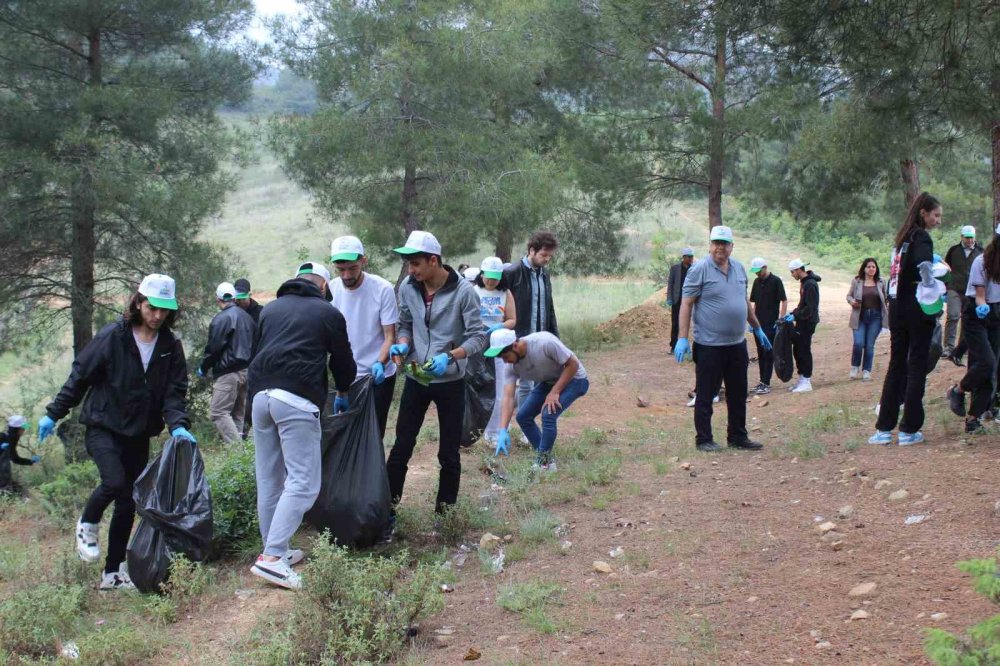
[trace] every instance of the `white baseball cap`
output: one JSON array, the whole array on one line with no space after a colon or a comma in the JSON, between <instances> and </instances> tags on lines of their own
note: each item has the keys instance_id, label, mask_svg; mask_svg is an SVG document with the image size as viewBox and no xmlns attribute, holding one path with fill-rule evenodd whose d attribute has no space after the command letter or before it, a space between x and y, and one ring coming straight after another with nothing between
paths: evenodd
<instances>
[{"instance_id":1,"label":"white baseball cap","mask_svg":"<svg viewBox=\"0 0 1000 666\"><path fill-rule=\"evenodd\" d=\"M154 307L163 309L176 310L178 309L176 298L175 283L174 279L166 275L160 274L151 274L144 277L138 289L139 293L146 297L150 304Z\"/></svg>"},{"instance_id":2,"label":"white baseball cap","mask_svg":"<svg viewBox=\"0 0 1000 666\"><path fill-rule=\"evenodd\" d=\"M797 258L789 262L788 267L790 271L792 270L803 269L810 264L804 263L801 259Z\"/></svg>"},{"instance_id":3,"label":"white baseball cap","mask_svg":"<svg viewBox=\"0 0 1000 666\"><path fill-rule=\"evenodd\" d=\"M730 227L722 225L719 225L712 228L710 234L710 241L722 241L732 243L733 241L733 233Z\"/></svg>"},{"instance_id":4,"label":"white baseball cap","mask_svg":"<svg viewBox=\"0 0 1000 666\"><path fill-rule=\"evenodd\" d=\"M756 257L751 260L750 272L755 273L759 273L762 268L766 267L766 262L764 258Z\"/></svg>"},{"instance_id":5,"label":"white baseball cap","mask_svg":"<svg viewBox=\"0 0 1000 666\"><path fill-rule=\"evenodd\" d=\"M463 273L463 277L470 282L474 282L479 275L481 271L479 268L474 267L470 267L465 269Z\"/></svg>"},{"instance_id":6,"label":"white baseball cap","mask_svg":"<svg viewBox=\"0 0 1000 666\"><path fill-rule=\"evenodd\" d=\"M490 335L490 346L484 353L484 357L490 358L494 358L500 354L517 340L516 334L513 330L505 328L499 328Z\"/></svg>"},{"instance_id":7,"label":"white baseball cap","mask_svg":"<svg viewBox=\"0 0 1000 666\"><path fill-rule=\"evenodd\" d=\"M688 246L683 249L681 253L682 257L687 256L694 256L694 251L692 247Z\"/></svg>"},{"instance_id":8,"label":"white baseball cap","mask_svg":"<svg viewBox=\"0 0 1000 666\"><path fill-rule=\"evenodd\" d=\"M968 238L976 238L976 230L974 226L970 225L966 225L961 228L961 236Z\"/></svg>"},{"instance_id":9,"label":"white baseball cap","mask_svg":"<svg viewBox=\"0 0 1000 666\"><path fill-rule=\"evenodd\" d=\"M428 232L418 230L411 233L403 247L394 249L394 252L404 255L423 253L442 256L442 249L440 244L434 235Z\"/></svg>"},{"instance_id":10,"label":"white baseball cap","mask_svg":"<svg viewBox=\"0 0 1000 666\"><path fill-rule=\"evenodd\" d=\"M327 268L322 263L311 261L301 264L297 270L296 276L312 274L321 276L329 283L331 276Z\"/></svg>"},{"instance_id":11,"label":"white baseball cap","mask_svg":"<svg viewBox=\"0 0 1000 666\"><path fill-rule=\"evenodd\" d=\"M30 425L23 415L17 414L10 416L7 420L7 424L9 428L15 428L26 429Z\"/></svg>"},{"instance_id":12,"label":"white baseball cap","mask_svg":"<svg viewBox=\"0 0 1000 666\"><path fill-rule=\"evenodd\" d=\"M355 261L361 256L365 254L362 242L356 236L342 236L333 240L331 244L331 253L330 262L343 261Z\"/></svg>"},{"instance_id":13,"label":"white baseball cap","mask_svg":"<svg viewBox=\"0 0 1000 666\"><path fill-rule=\"evenodd\" d=\"M226 282L217 285L216 294L217 299L221 301L228 301L234 299L236 295L236 290L233 284Z\"/></svg>"},{"instance_id":14,"label":"white baseball cap","mask_svg":"<svg viewBox=\"0 0 1000 666\"><path fill-rule=\"evenodd\" d=\"M495 257L487 257L482 261L480 269L484 278L500 280L503 276L503 262L500 258L493 256Z\"/></svg>"}]
</instances>

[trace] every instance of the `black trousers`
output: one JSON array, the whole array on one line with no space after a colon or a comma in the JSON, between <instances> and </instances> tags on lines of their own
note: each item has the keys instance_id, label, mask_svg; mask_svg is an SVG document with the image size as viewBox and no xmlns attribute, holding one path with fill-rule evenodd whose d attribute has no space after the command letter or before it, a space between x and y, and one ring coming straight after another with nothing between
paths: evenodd
<instances>
[{"instance_id":1,"label":"black trousers","mask_svg":"<svg viewBox=\"0 0 1000 666\"><path fill-rule=\"evenodd\" d=\"M672 353L678 339L679 331L679 317L681 304L679 301L671 304L671 324L670 347Z\"/></svg>"},{"instance_id":2,"label":"black trousers","mask_svg":"<svg viewBox=\"0 0 1000 666\"><path fill-rule=\"evenodd\" d=\"M977 418L992 407L993 398L997 385L997 364L1000 353L1000 322L992 320L992 316L982 321L975 314L975 300L969 299L963 307L962 324L962 340L967 346L969 355L967 371L959 384L960 390L972 393L972 397L969 414Z\"/></svg>"},{"instance_id":3,"label":"black trousers","mask_svg":"<svg viewBox=\"0 0 1000 666\"><path fill-rule=\"evenodd\" d=\"M774 365L774 358L773 351L764 349L754 334L754 339L756 347L758 362L760 382L769 386L772 378ZM764 331L766 336L773 346L774 340L776 333L776 326L775 322L761 322L761 326Z\"/></svg>"},{"instance_id":4,"label":"black trousers","mask_svg":"<svg viewBox=\"0 0 1000 666\"><path fill-rule=\"evenodd\" d=\"M728 413L727 441L731 443L745 440L748 436L746 428L746 402L748 391L747 371L749 363L746 341L730 346L708 346L695 344L696 356L696 400L694 410L694 415L697 444L713 442L711 421L713 413L713 398L718 394L723 381L726 388L726 401Z\"/></svg>"},{"instance_id":5,"label":"black trousers","mask_svg":"<svg viewBox=\"0 0 1000 666\"><path fill-rule=\"evenodd\" d=\"M811 378L813 371L813 358L811 349L812 339L816 329L816 323L804 323L796 322L793 331L792 339L793 355L798 373L800 377Z\"/></svg>"},{"instance_id":6,"label":"black trousers","mask_svg":"<svg viewBox=\"0 0 1000 666\"><path fill-rule=\"evenodd\" d=\"M380 430L381 438L384 441L388 417L395 389L396 379L396 375L392 375L384 380L382 384L374 386L374 397L376 413Z\"/></svg>"},{"instance_id":7,"label":"black trousers","mask_svg":"<svg viewBox=\"0 0 1000 666\"><path fill-rule=\"evenodd\" d=\"M432 402L437 406L440 433L439 440L438 459L440 466L439 485L435 506L437 512L456 503L460 482L461 468L460 447L465 407L465 384L464 379L443 383L434 383L426 387L407 377L402 394L396 426L396 440L387 460L387 470L393 503L397 505L402 496L409 461L411 457L428 408Z\"/></svg>"},{"instance_id":8,"label":"black trousers","mask_svg":"<svg viewBox=\"0 0 1000 666\"><path fill-rule=\"evenodd\" d=\"M886 432L895 429L898 420L900 432L911 434L919 431L924 422L925 416L922 400L924 396L930 343L935 325L935 319L922 313L914 297L908 297L905 303L895 298L889 304L890 324L890 358L880 401L880 409L876 427L880 431ZM899 420L899 410L903 403L903 420Z\"/></svg>"},{"instance_id":9,"label":"black trousers","mask_svg":"<svg viewBox=\"0 0 1000 666\"><path fill-rule=\"evenodd\" d=\"M81 517L82 522L99 524L106 508L113 502L114 509L110 523L105 568L106 573L117 572L126 555L126 549L133 525L135 506L132 496L134 483L147 464L149 455L149 437L126 437L100 427L88 426L85 433L85 445L88 453L94 461L99 471L101 483L92 493L86 504Z\"/></svg>"}]
</instances>

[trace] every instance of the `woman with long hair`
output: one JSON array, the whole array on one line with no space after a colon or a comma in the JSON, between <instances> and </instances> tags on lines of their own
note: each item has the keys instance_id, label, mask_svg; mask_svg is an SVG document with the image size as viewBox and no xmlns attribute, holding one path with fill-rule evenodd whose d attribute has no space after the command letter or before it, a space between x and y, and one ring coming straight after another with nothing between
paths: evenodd
<instances>
[{"instance_id":1,"label":"woman with long hair","mask_svg":"<svg viewBox=\"0 0 1000 666\"><path fill-rule=\"evenodd\" d=\"M925 416L923 402L930 344L935 324L935 316L924 312L917 299L917 288L921 283L932 289L936 284L933 274L934 250L929 231L941 224L942 209L940 201L924 191L913 202L895 239L889 293L895 296L889 306L890 358L881 396L876 431L868 443L888 445L892 443L892 431L899 425L898 444L902 446L916 444L925 440L921 430ZM903 418L899 418L901 402L903 406Z\"/></svg>"},{"instance_id":2,"label":"woman with long hair","mask_svg":"<svg viewBox=\"0 0 1000 666\"><path fill-rule=\"evenodd\" d=\"M91 494L75 527L77 552L82 560L95 563L100 557L98 538L100 521L108 505L115 503L109 527L107 557L99 589L112 590L134 587L123 564L134 518L133 485L148 461L150 438L160 433L166 420L172 436L196 441L190 432L186 404L188 373L183 347L171 330L179 315L174 280L166 275L152 274L145 277L130 301L123 317L105 326L75 358L69 378L46 410L47 414L39 422L39 441L53 433L55 423L83 400L80 422L86 426L85 448L98 467L101 483Z\"/></svg>"},{"instance_id":3,"label":"woman with long hair","mask_svg":"<svg viewBox=\"0 0 1000 666\"><path fill-rule=\"evenodd\" d=\"M881 279L878 263L873 257L868 257L862 262L857 275L853 280L847 295L847 300L852 308L850 327L854 331L850 378L857 379L860 375L863 381L872 381L871 372L873 365L874 346L883 326L888 324L888 308L885 282Z\"/></svg>"},{"instance_id":4,"label":"woman with long hair","mask_svg":"<svg viewBox=\"0 0 1000 666\"><path fill-rule=\"evenodd\" d=\"M480 314L488 335L501 328L515 329L517 319L514 298L507 287L503 272L503 263L498 257L487 257L483 261L473 282L481 303ZM490 420L484 432L484 438L491 444L495 443L499 430L499 426L505 380L506 363L501 359L497 358L493 360L495 369L495 401ZM483 361L490 362L489 358Z\"/></svg>"},{"instance_id":5,"label":"woman with long hair","mask_svg":"<svg viewBox=\"0 0 1000 666\"><path fill-rule=\"evenodd\" d=\"M980 417L990 408L997 385L997 360L1000 356L1000 226L998 226L992 241L983 254L975 259L971 265L962 313L963 334L968 347L969 361L967 372L960 382L949 389L947 393L950 408L956 415L966 417L965 429L968 434L982 432ZM964 397L967 392L972 392L972 399L967 411Z\"/></svg>"}]
</instances>

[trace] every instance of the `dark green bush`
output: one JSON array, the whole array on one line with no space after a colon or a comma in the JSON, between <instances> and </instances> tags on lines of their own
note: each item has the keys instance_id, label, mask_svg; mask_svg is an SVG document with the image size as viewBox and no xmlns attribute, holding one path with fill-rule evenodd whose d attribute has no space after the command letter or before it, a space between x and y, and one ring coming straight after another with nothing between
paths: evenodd
<instances>
[{"instance_id":1,"label":"dark green bush","mask_svg":"<svg viewBox=\"0 0 1000 666\"><path fill-rule=\"evenodd\" d=\"M96 465L90 460L84 462L67 464L54 479L38 486L41 504L48 513L59 520L70 520L77 519L84 504L91 493L100 484L100 478Z\"/></svg>"},{"instance_id":2,"label":"dark green bush","mask_svg":"<svg viewBox=\"0 0 1000 666\"><path fill-rule=\"evenodd\" d=\"M85 593L83 587L78 585L65 586L43 583L19 591L0 603L0 654L7 652L23 656L55 655L57 642L68 640L76 630L79 617L84 604Z\"/></svg>"},{"instance_id":3,"label":"dark green bush","mask_svg":"<svg viewBox=\"0 0 1000 666\"><path fill-rule=\"evenodd\" d=\"M256 504L256 486L254 448L252 442L244 442L225 449L214 456L212 468L208 475L208 482L212 492L215 550L217 554L242 552L259 545L259 526Z\"/></svg>"}]
</instances>

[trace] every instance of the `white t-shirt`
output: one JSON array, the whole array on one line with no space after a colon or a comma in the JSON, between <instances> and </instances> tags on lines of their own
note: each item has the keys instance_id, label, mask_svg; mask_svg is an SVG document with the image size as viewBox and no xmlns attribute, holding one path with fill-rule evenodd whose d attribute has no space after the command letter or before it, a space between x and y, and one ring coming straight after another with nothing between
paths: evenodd
<instances>
[{"instance_id":1,"label":"white t-shirt","mask_svg":"<svg viewBox=\"0 0 1000 666\"><path fill-rule=\"evenodd\" d=\"M340 278L331 281L332 304L342 313L346 321L348 334L357 368L357 378L370 374L372 365L379 360L379 353L385 338L382 326L398 323L399 313L395 292L391 283L376 275L365 273L360 286L352 291L344 287ZM390 359L385 368L385 374L388 378L396 373L396 367Z\"/></svg>"},{"instance_id":2,"label":"white t-shirt","mask_svg":"<svg viewBox=\"0 0 1000 666\"><path fill-rule=\"evenodd\" d=\"M507 291L493 290L489 290L483 287L475 286L475 289L480 299L480 312L483 323L486 328L498 323L503 323L506 318L506 305Z\"/></svg>"},{"instance_id":3,"label":"white t-shirt","mask_svg":"<svg viewBox=\"0 0 1000 666\"><path fill-rule=\"evenodd\" d=\"M260 392L289 406L302 411L313 414L317 414L321 411L317 406L307 399L282 389L267 389Z\"/></svg>"},{"instance_id":4,"label":"white t-shirt","mask_svg":"<svg viewBox=\"0 0 1000 666\"><path fill-rule=\"evenodd\" d=\"M158 334L149 342L145 342L140 339L133 329L133 336L139 352L144 372L148 370L148 366L152 356L158 338Z\"/></svg>"}]
</instances>

